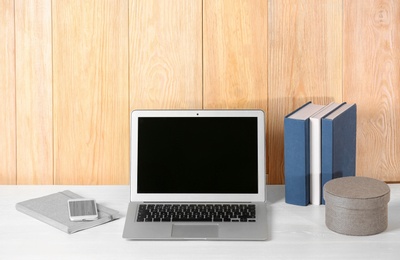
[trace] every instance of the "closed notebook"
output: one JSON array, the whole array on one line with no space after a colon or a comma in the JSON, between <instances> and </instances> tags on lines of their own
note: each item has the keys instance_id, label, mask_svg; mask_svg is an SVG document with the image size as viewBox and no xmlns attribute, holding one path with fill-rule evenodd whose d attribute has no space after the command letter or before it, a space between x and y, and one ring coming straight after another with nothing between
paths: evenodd
<instances>
[{"instance_id":1,"label":"closed notebook","mask_svg":"<svg viewBox=\"0 0 400 260\"><path fill-rule=\"evenodd\" d=\"M321 160L322 164L321 169L322 172L321 177L322 178L321 189L331 179L350 176L355 176L356 168L356 138L357 116L356 117L357 109L356 104L344 104L328 115L322 118L321 125L322 123L321 146ZM322 198L322 204L326 203L323 198Z\"/></svg>"},{"instance_id":2,"label":"closed notebook","mask_svg":"<svg viewBox=\"0 0 400 260\"><path fill-rule=\"evenodd\" d=\"M284 156L285 178L285 202L291 204L305 206L310 203L310 165L309 120L310 116L314 114L324 107L323 105L318 105L308 102L300 108L288 115L284 119Z\"/></svg>"},{"instance_id":3,"label":"closed notebook","mask_svg":"<svg viewBox=\"0 0 400 260\"><path fill-rule=\"evenodd\" d=\"M82 197L68 190L60 192L37 198L32 199L17 203L16 208L17 210L52 226L60 230L70 234L82 230L94 227L122 217L117 211L98 204L97 205L99 217L98 220L74 222L69 219L67 200L72 199L82 198Z\"/></svg>"}]
</instances>

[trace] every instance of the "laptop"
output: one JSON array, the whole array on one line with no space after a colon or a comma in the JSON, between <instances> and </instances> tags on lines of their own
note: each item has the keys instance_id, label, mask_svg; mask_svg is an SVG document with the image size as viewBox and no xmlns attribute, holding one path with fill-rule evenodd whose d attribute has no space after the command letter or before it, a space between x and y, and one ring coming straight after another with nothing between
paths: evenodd
<instances>
[{"instance_id":1,"label":"laptop","mask_svg":"<svg viewBox=\"0 0 400 260\"><path fill-rule=\"evenodd\" d=\"M265 129L264 112L260 110L135 110L131 112L130 168L130 200L122 237L131 240L267 240L267 221L265 169Z\"/></svg>"}]
</instances>

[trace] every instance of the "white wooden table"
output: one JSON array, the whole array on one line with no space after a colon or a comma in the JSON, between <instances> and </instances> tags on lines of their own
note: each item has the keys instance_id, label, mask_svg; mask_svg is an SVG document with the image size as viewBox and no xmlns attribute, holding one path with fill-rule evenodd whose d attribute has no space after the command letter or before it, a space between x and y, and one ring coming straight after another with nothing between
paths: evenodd
<instances>
[{"instance_id":1,"label":"white wooden table","mask_svg":"<svg viewBox=\"0 0 400 260\"><path fill-rule=\"evenodd\" d=\"M122 234L125 218L120 219L101 226L69 235L24 214L15 209L15 204L21 201L50 194L68 189L82 196L95 198L97 202L119 211L125 216L129 200L129 186L121 186L0 186L0 259L160 259L263 259L400 259L400 184L391 184L391 200L389 204L389 222L387 231L377 235L362 237L347 236L334 233L325 226L325 206L311 206L304 207L289 205L284 202L284 185L267 186L267 205L269 217L269 240L260 242L188 241L128 241L122 238Z\"/></svg>"}]
</instances>

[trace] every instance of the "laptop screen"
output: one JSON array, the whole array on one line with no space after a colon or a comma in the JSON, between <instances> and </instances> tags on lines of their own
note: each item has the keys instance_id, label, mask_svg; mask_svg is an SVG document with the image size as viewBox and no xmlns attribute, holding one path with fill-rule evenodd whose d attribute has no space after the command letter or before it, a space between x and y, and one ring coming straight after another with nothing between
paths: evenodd
<instances>
[{"instance_id":1,"label":"laptop screen","mask_svg":"<svg viewBox=\"0 0 400 260\"><path fill-rule=\"evenodd\" d=\"M131 201L139 201L261 201L265 200L265 130L264 113L260 110L134 110L131 115Z\"/></svg>"},{"instance_id":2,"label":"laptop screen","mask_svg":"<svg viewBox=\"0 0 400 260\"><path fill-rule=\"evenodd\" d=\"M258 193L258 162L257 117L140 117L138 121L138 169L137 188L138 193L236 193Z\"/></svg>"}]
</instances>

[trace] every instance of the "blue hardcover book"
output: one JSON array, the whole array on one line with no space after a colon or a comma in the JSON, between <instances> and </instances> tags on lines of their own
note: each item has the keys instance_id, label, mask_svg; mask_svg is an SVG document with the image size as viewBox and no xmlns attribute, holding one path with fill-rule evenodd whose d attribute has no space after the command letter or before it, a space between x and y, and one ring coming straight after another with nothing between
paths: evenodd
<instances>
[{"instance_id":1,"label":"blue hardcover book","mask_svg":"<svg viewBox=\"0 0 400 260\"><path fill-rule=\"evenodd\" d=\"M285 191L285 202L291 204L305 206L309 204L310 200L310 164L309 121L310 116L314 114L324 107L323 105L316 105L309 102L307 103L284 118L284 157Z\"/></svg>"},{"instance_id":2,"label":"blue hardcover book","mask_svg":"<svg viewBox=\"0 0 400 260\"><path fill-rule=\"evenodd\" d=\"M326 116L321 121L321 189L331 179L349 176L355 176L356 170L356 126L357 122L356 117L357 109L356 104L344 104ZM322 198L322 204L326 204L322 196Z\"/></svg>"}]
</instances>

